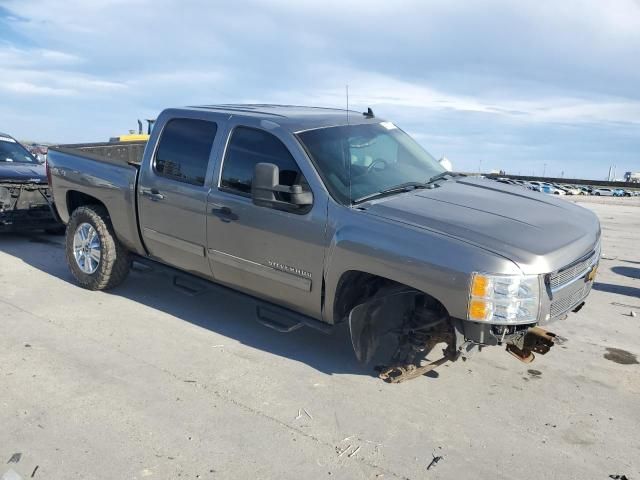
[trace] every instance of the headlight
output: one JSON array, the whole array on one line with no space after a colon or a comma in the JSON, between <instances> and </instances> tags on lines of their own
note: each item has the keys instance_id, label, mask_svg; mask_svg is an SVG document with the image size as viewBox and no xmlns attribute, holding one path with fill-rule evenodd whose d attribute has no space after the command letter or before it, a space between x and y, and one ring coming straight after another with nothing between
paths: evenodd
<instances>
[{"instance_id":1,"label":"headlight","mask_svg":"<svg viewBox=\"0 0 640 480\"><path fill-rule=\"evenodd\" d=\"M539 277L535 275L520 276L514 275L493 275L473 273L471 282L468 309L468 319L472 321L478 321L497 324L521 324L537 322L540 294Z\"/></svg>"}]
</instances>

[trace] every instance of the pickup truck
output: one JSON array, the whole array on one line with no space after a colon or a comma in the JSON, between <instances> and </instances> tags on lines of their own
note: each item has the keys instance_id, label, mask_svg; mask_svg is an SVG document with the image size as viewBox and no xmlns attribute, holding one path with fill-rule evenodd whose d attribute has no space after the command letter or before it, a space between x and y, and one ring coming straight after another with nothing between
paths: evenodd
<instances>
[{"instance_id":1,"label":"pickup truck","mask_svg":"<svg viewBox=\"0 0 640 480\"><path fill-rule=\"evenodd\" d=\"M591 289L600 256L600 224L595 214L574 204L509 185L448 172L403 130L371 112L275 105L222 105L166 109L159 117L146 146L120 143L50 147L47 166L56 210L67 226L66 255L72 274L83 288L109 289L124 281L133 260L152 262L238 292L256 302L258 321L284 332L307 325L325 331L347 321L356 357L365 363L377 359L383 350L394 353L379 375L390 383L418 376L447 361L468 356L479 346L502 345L521 361L530 362L535 352L546 353L557 338L541 327L580 309ZM443 357L434 360L428 356L437 346L442 347Z\"/></svg>"}]
</instances>

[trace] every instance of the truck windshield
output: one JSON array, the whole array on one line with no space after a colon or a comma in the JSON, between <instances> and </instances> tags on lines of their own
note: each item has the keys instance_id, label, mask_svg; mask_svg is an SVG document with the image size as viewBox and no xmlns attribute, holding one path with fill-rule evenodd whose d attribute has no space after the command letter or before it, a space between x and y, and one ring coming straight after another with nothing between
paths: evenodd
<instances>
[{"instance_id":1,"label":"truck windshield","mask_svg":"<svg viewBox=\"0 0 640 480\"><path fill-rule=\"evenodd\" d=\"M402 185L428 182L431 178L444 172L444 168L406 133L389 122L375 124L348 125L316 129L298 133L297 136L310 156L329 191L335 199L345 204L352 204L355 199L360 199Z\"/></svg>"},{"instance_id":2,"label":"truck windshield","mask_svg":"<svg viewBox=\"0 0 640 480\"><path fill-rule=\"evenodd\" d=\"M38 161L20 144L10 137L6 137L0 136L0 162L13 163L25 163L38 164Z\"/></svg>"}]
</instances>

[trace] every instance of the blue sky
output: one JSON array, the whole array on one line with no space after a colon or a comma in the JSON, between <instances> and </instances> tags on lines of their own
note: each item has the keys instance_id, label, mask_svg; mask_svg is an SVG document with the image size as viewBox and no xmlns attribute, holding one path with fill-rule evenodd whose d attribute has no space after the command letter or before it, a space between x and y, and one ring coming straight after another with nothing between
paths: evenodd
<instances>
[{"instance_id":1,"label":"blue sky","mask_svg":"<svg viewBox=\"0 0 640 480\"><path fill-rule=\"evenodd\" d=\"M640 171L640 0L587 1L437 0L359 1L250 1L218 2L203 0L0 0L0 129L21 138L55 142L102 141L136 127L136 119L156 116L164 107L225 102L268 102L344 107L345 84L349 84L351 106L363 110L370 105L379 116L392 120L416 137L433 155L449 157L457 170L503 169L512 174L542 175L545 163L547 175L604 178L613 163L620 177L627 170Z\"/></svg>"}]
</instances>

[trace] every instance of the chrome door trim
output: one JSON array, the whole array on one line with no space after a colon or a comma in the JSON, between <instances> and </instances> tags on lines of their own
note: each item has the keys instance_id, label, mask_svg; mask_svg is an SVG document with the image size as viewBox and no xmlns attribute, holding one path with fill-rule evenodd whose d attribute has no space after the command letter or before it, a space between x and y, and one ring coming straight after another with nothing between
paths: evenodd
<instances>
[{"instance_id":1,"label":"chrome door trim","mask_svg":"<svg viewBox=\"0 0 640 480\"><path fill-rule=\"evenodd\" d=\"M302 277L292 273L285 272L281 270L229 254L213 249L208 249L208 254L212 261L236 268L246 272L261 276L307 292L311 290L312 283L311 279ZM214 268L214 276L215 274L215 266Z\"/></svg>"},{"instance_id":2,"label":"chrome door trim","mask_svg":"<svg viewBox=\"0 0 640 480\"><path fill-rule=\"evenodd\" d=\"M195 255L205 257L205 250L203 246L180 239L157 231L146 227L143 227L143 233L144 237L187 252Z\"/></svg>"}]
</instances>

